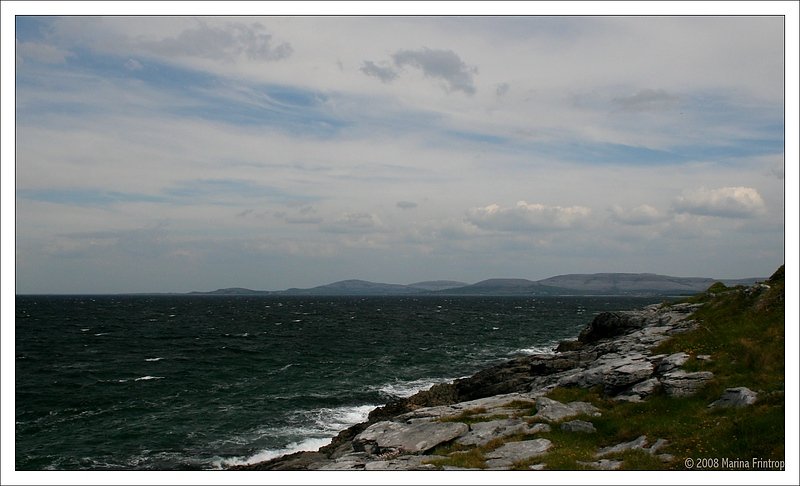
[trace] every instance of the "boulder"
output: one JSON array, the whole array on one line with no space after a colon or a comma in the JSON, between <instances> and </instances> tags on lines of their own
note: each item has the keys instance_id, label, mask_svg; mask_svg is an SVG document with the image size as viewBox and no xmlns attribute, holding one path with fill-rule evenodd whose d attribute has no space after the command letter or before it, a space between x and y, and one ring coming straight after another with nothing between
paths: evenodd
<instances>
[{"instance_id":1,"label":"boulder","mask_svg":"<svg viewBox=\"0 0 800 486\"><path fill-rule=\"evenodd\" d=\"M757 399L757 393L745 387L727 388L720 398L709 405L709 408L739 408L748 406L754 404Z\"/></svg>"},{"instance_id":2,"label":"boulder","mask_svg":"<svg viewBox=\"0 0 800 486\"><path fill-rule=\"evenodd\" d=\"M525 422L520 420L508 419L485 422L479 422L471 425L469 432L457 439L456 443L464 445L475 446L481 446L486 444L492 440L505 437L519 433L526 433L529 425Z\"/></svg>"},{"instance_id":3,"label":"boulder","mask_svg":"<svg viewBox=\"0 0 800 486\"><path fill-rule=\"evenodd\" d=\"M605 459L601 459L595 462L577 461L577 464L599 470L616 470L620 468L622 464L622 461Z\"/></svg>"},{"instance_id":4,"label":"boulder","mask_svg":"<svg viewBox=\"0 0 800 486\"><path fill-rule=\"evenodd\" d=\"M682 352L678 352L680 353L675 353L664 358L660 361L657 367L656 372L662 374L673 370L681 366L689 359L689 354Z\"/></svg>"},{"instance_id":5,"label":"boulder","mask_svg":"<svg viewBox=\"0 0 800 486\"><path fill-rule=\"evenodd\" d=\"M427 463L436 459L443 459L446 457L440 456L429 456L407 455L388 460L368 462L365 465L364 470L369 471L398 471L421 470L436 470L435 465Z\"/></svg>"},{"instance_id":6,"label":"boulder","mask_svg":"<svg viewBox=\"0 0 800 486\"><path fill-rule=\"evenodd\" d=\"M640 382L650 377L653 372L653 365L649 361L643 360L638 361L633 361L618 367L613 367L603 374L602 381L607 394L616 391Z\"/></svg>"},{"instance_id":7,"label":"boulder","mask_svg":"<svg viewBox=\"0 0 800 486\"><path fill-rule=\"evenodd\" d=\"M625 334L631 330L643 328L647 322L646 316L639 312L604 312L597 315L589 325L579 333L578 340L581 343L593 343L600 340Z\"/></svg>"},{"instance_id":8,"label":"boulder","mask_svg":"<svg viewBox=\"0 0 800 486\"><path fill-rule=\"evenodd\" d=\"M571 402L566 404L544 397L537 399L537 412L534 417L543 419L547 421L554 422L560 421L565 419L584 414L592 416L599 416L599 409L586 402Z\"/></svg>"},{"instance_id":9,"label":"boulder","mask_svg":"<svg viewBox=\"0 0 800 486\"><path fill-rule=\"evenodd\" d=\"M454 422L418 422L410 424L404 423L383 421L372 425L353 439L353 448L357 451L366 451L376 455L385 450L393 450L411 454L424 452L442 443L450 441L468 432L468 426L462 423Z\"/></svg>"},{"instance_id":10,"label":"boulder","mask_svg":"<svg viewBox=\"0 0 800 486\"><path fill-rule=\"evenodd\" d=\"M507 443L496 449L485 454L487 459L486 464L488 468L505 468L509 467L515 463L523 461L545 454L552 446L551 441L542 438L524 441L512 442Z\"/></svg>"},{"instance_id":11,"label":"boulder","mask_svg":"<svg viewBox=\"0 0 800 486\"><path fill-rule=\"evenodd\" d=\"M634 385L626 391L613 398L616 400L620 400L632 402L639 402L651 395L660 387L660 383L657 378L651 378Z\"/></svg>"},{"instance_id":12,"label":"boulder","mask_svg":"<svg viewBox=\"0 0 800 486\"><path fill-rule=\"evenodd\" d=\"M713 377L713 373L705 371L701 372L686 372L682 370L676 370L663 375L660 379L661 384L667 394L673 397L687 397L695 394Z\"/></svg>"},{"instance_id":13,"label":"boulder","mask_svg":"<svg viewBox=\"0 0 800 486\"><path fill-rule=\"evenodd\" d=\"M594 456L598 458L608 455L621 453L626 451L638 449L644 449L647 443L647 439L645 435L643 435L631 441L622 443L612 446L601 448Z\"/></svg>"},{"instance_id":14,"label":"boulder","mask_svg":"<svg viewBox=\"0 0 800 486\"><path fill-rule=\"evenodd\" d=\"M590 422L579 420L574 420L561 424L561 429L565 431L571 432L590 433L595 433L596 431L594 425Z\"/></svg>"}]
</instances>

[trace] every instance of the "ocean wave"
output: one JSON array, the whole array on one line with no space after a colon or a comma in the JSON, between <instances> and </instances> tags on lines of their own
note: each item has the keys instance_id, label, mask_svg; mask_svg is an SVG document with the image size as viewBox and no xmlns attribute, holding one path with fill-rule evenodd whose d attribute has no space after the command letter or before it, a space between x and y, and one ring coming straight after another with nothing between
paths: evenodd
<instances>
[{"instance_id":1,"label":"ocean wave","mask_svg":"<svg viewBox=\"0 0 800 486\"><path fill-rule=\"evenodd\" d=\"M297 452L304 451L316 451L321 447L328 445L339 432L353 425L366 421L369 413L377 406L370 404L296 411L292 422L300 425L264 429L259 431L259 435L286 438L286 446L264 449L248 456L237 456L226 458L218 458L212 461L212 467L219 469L239 465L254 464ZM249 439L244 437L228 438L228 442L245 444Z\"/></svg>"},{"instance_id":2,"label":"ocean wave","mask_svg":"<svg viewBox=\"0 0 800 486\"><path fill-rule=\"evenodd\" d=\"M332 437L322 438L315 437L303 440L299 442L292 442L283 448L262 450L250 456L243 456L227 458L219 458L211 462L212 467L216 469L221 469L233 466L246 465L254 464L270 460L278 457L303 451L315 451L331 442Z\"/></svg>"},{"instance_id":3,"label":"ocean wave","mask_svg":"<svg viewBox=\"0 0 800 486\"><path fill-rule=\"evenodd\" d=\"M555 342L540 346L533 346L528 348L524 348L513 351L508 354L523 354L527 355L540 354L554 354L558 344L559 343Z\"/></svg>"},{"instance_id":4,"label":"ocean wave","mask_svg":"<svg viewBox=\"0 0 800 486\"><path fill-rule=\"evenodd\" d=\"M154 358L145 358L144 361L149 362L155 362L165 359L161 357L156 357Z\"/></svg>"},{"instance_id":5,"label":"ocean wave","mask_svg":"<svg viewBox=\"0 0 800 486\"><path fill-rule=\"evenodd\" d=\"M399 398L407 398L421 391L427 390L436 384L453 382L454 378L432 378L428 377L419 379L403 381L396 381L370 388L372 391L376 391L392 399Z\"/></svg>"},{"instance_id":6,"label":"ocean wave","mask_svg":"<svg viewBox=\"0 0 800 486\"><path fill-rule=\"evenodd\" d=\"M165 378L162 376L154 376L146 375L146 376L135 378L134 381L144 381L161 379Z\"/></svg>"}]
</instances>

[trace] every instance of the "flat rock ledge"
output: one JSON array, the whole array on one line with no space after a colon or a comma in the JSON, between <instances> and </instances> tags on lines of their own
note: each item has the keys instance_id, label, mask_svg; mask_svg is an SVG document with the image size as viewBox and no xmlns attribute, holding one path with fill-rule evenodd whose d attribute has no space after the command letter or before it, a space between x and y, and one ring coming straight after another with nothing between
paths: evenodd
<instances>
[{"instance_id":1,"label":"flat rock ledge","mask_svg":"<svg viewBox=\"0 0 800 486\"><path fill-rule=\"evenodd\" d=\"M684 303L667 306L651 305L640 310L598 314L576 340L561 343L554 353L523 356L484 370L470 377L439 385L408 398L394 401L372 411L367 421L344 430L327 445L315 452L300 452L257 464L232 467L241 470L401 470L544 469L548 452L555 444L537 435L550 432L555 425L570 433L591 434L595 429L591 421L601 413L597 408L586 402L562 403L543 396L556 387L601 387L607 396L622 401L643 401L660 389L671 396L684 397L697 393L714 375L709 372L687 372L680 367L692 358L689 354L655 355L650 350L673 335L693 329L697 324L688 317L701 305ZM674 459L667 454L658 454L658 450L666 446L666 441L660 438L648 447L648 439L643 435L629 442L597 449L596 460L580 464L587 468L601 470L618 469L622 463L612 456L625 450L640 449L667 461ZM745 406L756 401L754 392L740 388L727 390L711 407ZM479 447L481 459L475 467L457 467L456 456Z\"/></svg>"}]
</instances>

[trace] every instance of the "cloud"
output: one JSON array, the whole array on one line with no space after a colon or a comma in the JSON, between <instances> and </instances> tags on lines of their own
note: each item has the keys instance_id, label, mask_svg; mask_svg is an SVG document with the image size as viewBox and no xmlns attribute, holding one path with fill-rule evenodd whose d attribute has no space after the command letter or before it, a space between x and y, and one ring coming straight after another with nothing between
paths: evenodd
<instances>
[{"instance_id":1,"label":"cloud","mask_svg":"<svg viewBox=\"0 0 800 486\"><path fill-rule=\"evenodd\" d=\"M655 90L651 89L643 89L631 96L617 97L612 100L612 104L623 110L630 111L649 111L662 110L673 107L680 99L678 96L670 94L662 89Z\"/></svg>"},{"instance_id":2,"label":"cloud","mask_svg":"<svg viewBox=\"0 0 800 486\"><path fill-rule=\"evenodd\" d=\"M765 210L765 203L756 189L748 187L724 187L716 189L710 189L702 188L685 192L675 200L673 207L677 212L705 216L711 216L731 218L747 218L762 214Z\"/></svg>"},{"instance_id":3,"label":"cloud","mask_svg":"<svg viewBox=\"0 0 800 486\"><path fill-rule=\"evenodd\" d=\"M28 60L36 61L48 64L61 64L65 63L67 58L71 55L70 51L65 50L46 43L32 42L22 42L15 38L15 47L16 63L20 64Z\"/></svg>"},{"instance_id":4,"label":"cloud","mask_svg":"<svg viewBox=\"0 0 800 486\"><path fill-rule=\"evenodd\" d=\"M398 77L398 73L390 67L386 67L380 66L371 61L364 61L360 70L367 75L375 77L381 80L382 82L387 83L392 81Z\"/></svg>"},{"instance_id":5,"label":"cloud","mask_svg":"<svg viewBox=\"0 0 800 486\"><path fill-rule=\"evenodd\" d=\"M401 201L397 202L397 207L401 209L407 210L408 209L413 209L417 207L417 203L409 201Z\"/></svg>"},{"instance_id":6,"label":"cloud","mask_svg":"<svg viewBox=\"0 0 800 486\"><path fill-rule=\"evenodd\" d=\"M424 48L420 50L401 50L392 55L395 65L399 67L410 66L420 69L426 77L442 79L445 83L447 91L461 91L470 95L476 92L474 84L473 75L477 72L477 68L468 66L453 50L445 50Z\"/></svg>"},{"instance_id":7,"label":"cloud","mask_svg":"<svg viewBox=\"0 0 800 486\"><path fill-rule=\"evenodd\" d=\"M335 233L366 233L376 231L381 229L383 225L379 218L374 214L363 212L345 213L331 223L323 226L322 230L326 232Z\"/></svg>"},{"instance_id":8,"label":"cloud","mask_svg":"<svg viewBox=\"0 0 800 486\"><path fill-rule=\"evenodd\" d=\"M548 206L540 204L530 204L524 201L519 201L515 207L503 208L495 203L485 207L471 209L467 215L467 220L480 228L489 230L514 231L547 230L567 229L576 225L587 218L591 212L589 208L581 206L562 207L558 206Z\"/></svg>"},{"instance_id":9,"label":"cloud","mask_svg":"<svg viewBox=\"0 0 800 486\"><path fill-rule=\"evenodd\" d=\"M249 60L262 61L274 61L288 58L293 52L292 46L285 42L273 46L272 36L264 31L264 26L259 23L253 23L248 25L241 23L230 23L223 26L213 26L201 21L196 27L186 29L175 36L155 41L143 42L143 46L161 54L225 60L243 55Z\"/></svg>"},{"instance_id":10,"label":"cloud","mask_svg":"<svg viewBox=\"0 0 800 486\"><path fill-rule=\"evenodd\" d=\"M662 214L654 207L646 204L629 209L625 209L619 206L611 207L612 219L623 224L636 226L654 224L665 220L666 216Z\"/></svg>"},{"instance_id":11,"label":"cloud","mask_svg":"<svg viewBox=\"0 0 800 486\"><path fill-rule=\"evenodd\" d=\"M299 208L292 213L283 212L276 212L275 216L282 219L289 224L317 224L321 223L325 220L318 215L316 208L307 205Z\"/></svg>"},{"instance_id":12,"label":"cloud","mask_svg":"<svg viewBox=\"0 0 800 486\"><path fill-rule=\"evenodd\" d=\"M144 68L143 67L143 66L138 60L131 58L124 63L124 66L127 70L132 71L138 71Z\"/></svg>"}]
</instances>

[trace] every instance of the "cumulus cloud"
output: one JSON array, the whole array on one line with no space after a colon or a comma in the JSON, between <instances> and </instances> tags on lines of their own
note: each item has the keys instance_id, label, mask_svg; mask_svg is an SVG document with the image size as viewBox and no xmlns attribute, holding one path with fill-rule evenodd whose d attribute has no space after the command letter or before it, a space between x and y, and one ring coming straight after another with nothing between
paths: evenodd
<instances>
[{"instance_id":1,"label":"cumulus cloud","mask_svg":"<svg viewBox=\"0 0 800 486\"><path fill-rule=\"evenodd\" d=\"M330 223L323 226L321 230L332 233L365 233L379 230L382 226L380 219L374 214L362 212L355 213L345 213L335 220Z\"/></svg>"},{"instance_id":2,"label":"cumulus cloud","mask_svg":"<svg viewBox=\"0 0 800 486\"><path fill-rule=\"evenodd\" d=\"M611 207L612 219L622 224L638 226L652 224L660 222L664 220L665 216L654 207L646 204L629 209L625 209L619 206Z\"/></svg>"},{"instance_id":3,"label":"cumulus cloud","mask_svg":"<svg viewBox=\"0 0 800 486\"><path fill-rule=\"evenodd\" d=\"M448 50L423 48L418 50L399 50L391 56L394 64L398 69L408 66L419 69L427 77L442 80L445 84L445 88L448 92L461 91L470 95L476 92L473 76L477 71L476 67L467 65L454 51ZM398 77L397 71L391 67L381 66L371 61L366 61L362 64L361 71L370 76L376 77L384 82L389 82Z\"/></svg>"},{"instance_id":4,"label":"cumulus cloud","mask_svg":"<svg viewBox=\"0 0 800 486\"><path fill-rule=\"evenodd\" d=\"M591 212L589 208L581 206L574 206L566 207L537 204L530 204L525 201L519 201L515 207L505 208L495 204L484 207L471 209L467 215L467 220L482 229L506 231L553 230L570 228L578 224L587 218Z\"/></svg>"},{"instance_id":5,"label":"cumulus cloud","mask_svg":"<svg viewBox=\"0 0 800 486\"><path fill-rule=\"evenodd\" d=\"M288 57L292 54L293 50L290 44L286 42L274 45L271 35L265 32L265 28L259 23L246 24L240 23L232 23L221 26L213 26L201 21L196 27L183 30L178 35L155 42L146 43L146 46L164 54L215 59L226 59L243 55L251 60L272 61L283 59Z\"/></svg>"},{"instance_id":6,"label":"cumulus cloud","mask_svg":"<svg viewBox=\"0 0 800 486\"><path fill-rule=\"evenodd\" d=\"M716 189L701 188L685 192L675 200L673 207L677 212L697 215L736 218L746 218L758 215L765 211L765 204L759 193L754 188L746 187L724 187Z\"/></svg>"},{"instance_id":7,"label":"cumulus cloud","mask_svg":"<svg viewBox=\"0 0 800 486\"><path fill-rule=\"evenodd\" d=\"M662 89L655 90L651 89L643 89L631 96L619 97L613 99L611 103L622 110L631 111L641 111L662 110L671 107L679 101L679 97L671 94Z\"/></svg>"},{"instance_id":8,"label":"cumulus cloud","mask_svg":"<svg viewBox=\"0 0 800 486\"><path fill-rule=\"evenodd\" d=\"M398 77L398 73L390 67L384 66L380 66L371 61L365 61L360 69L363 73L377 78L385 83L391 82Z\"/></svg>"}]
</instances>

